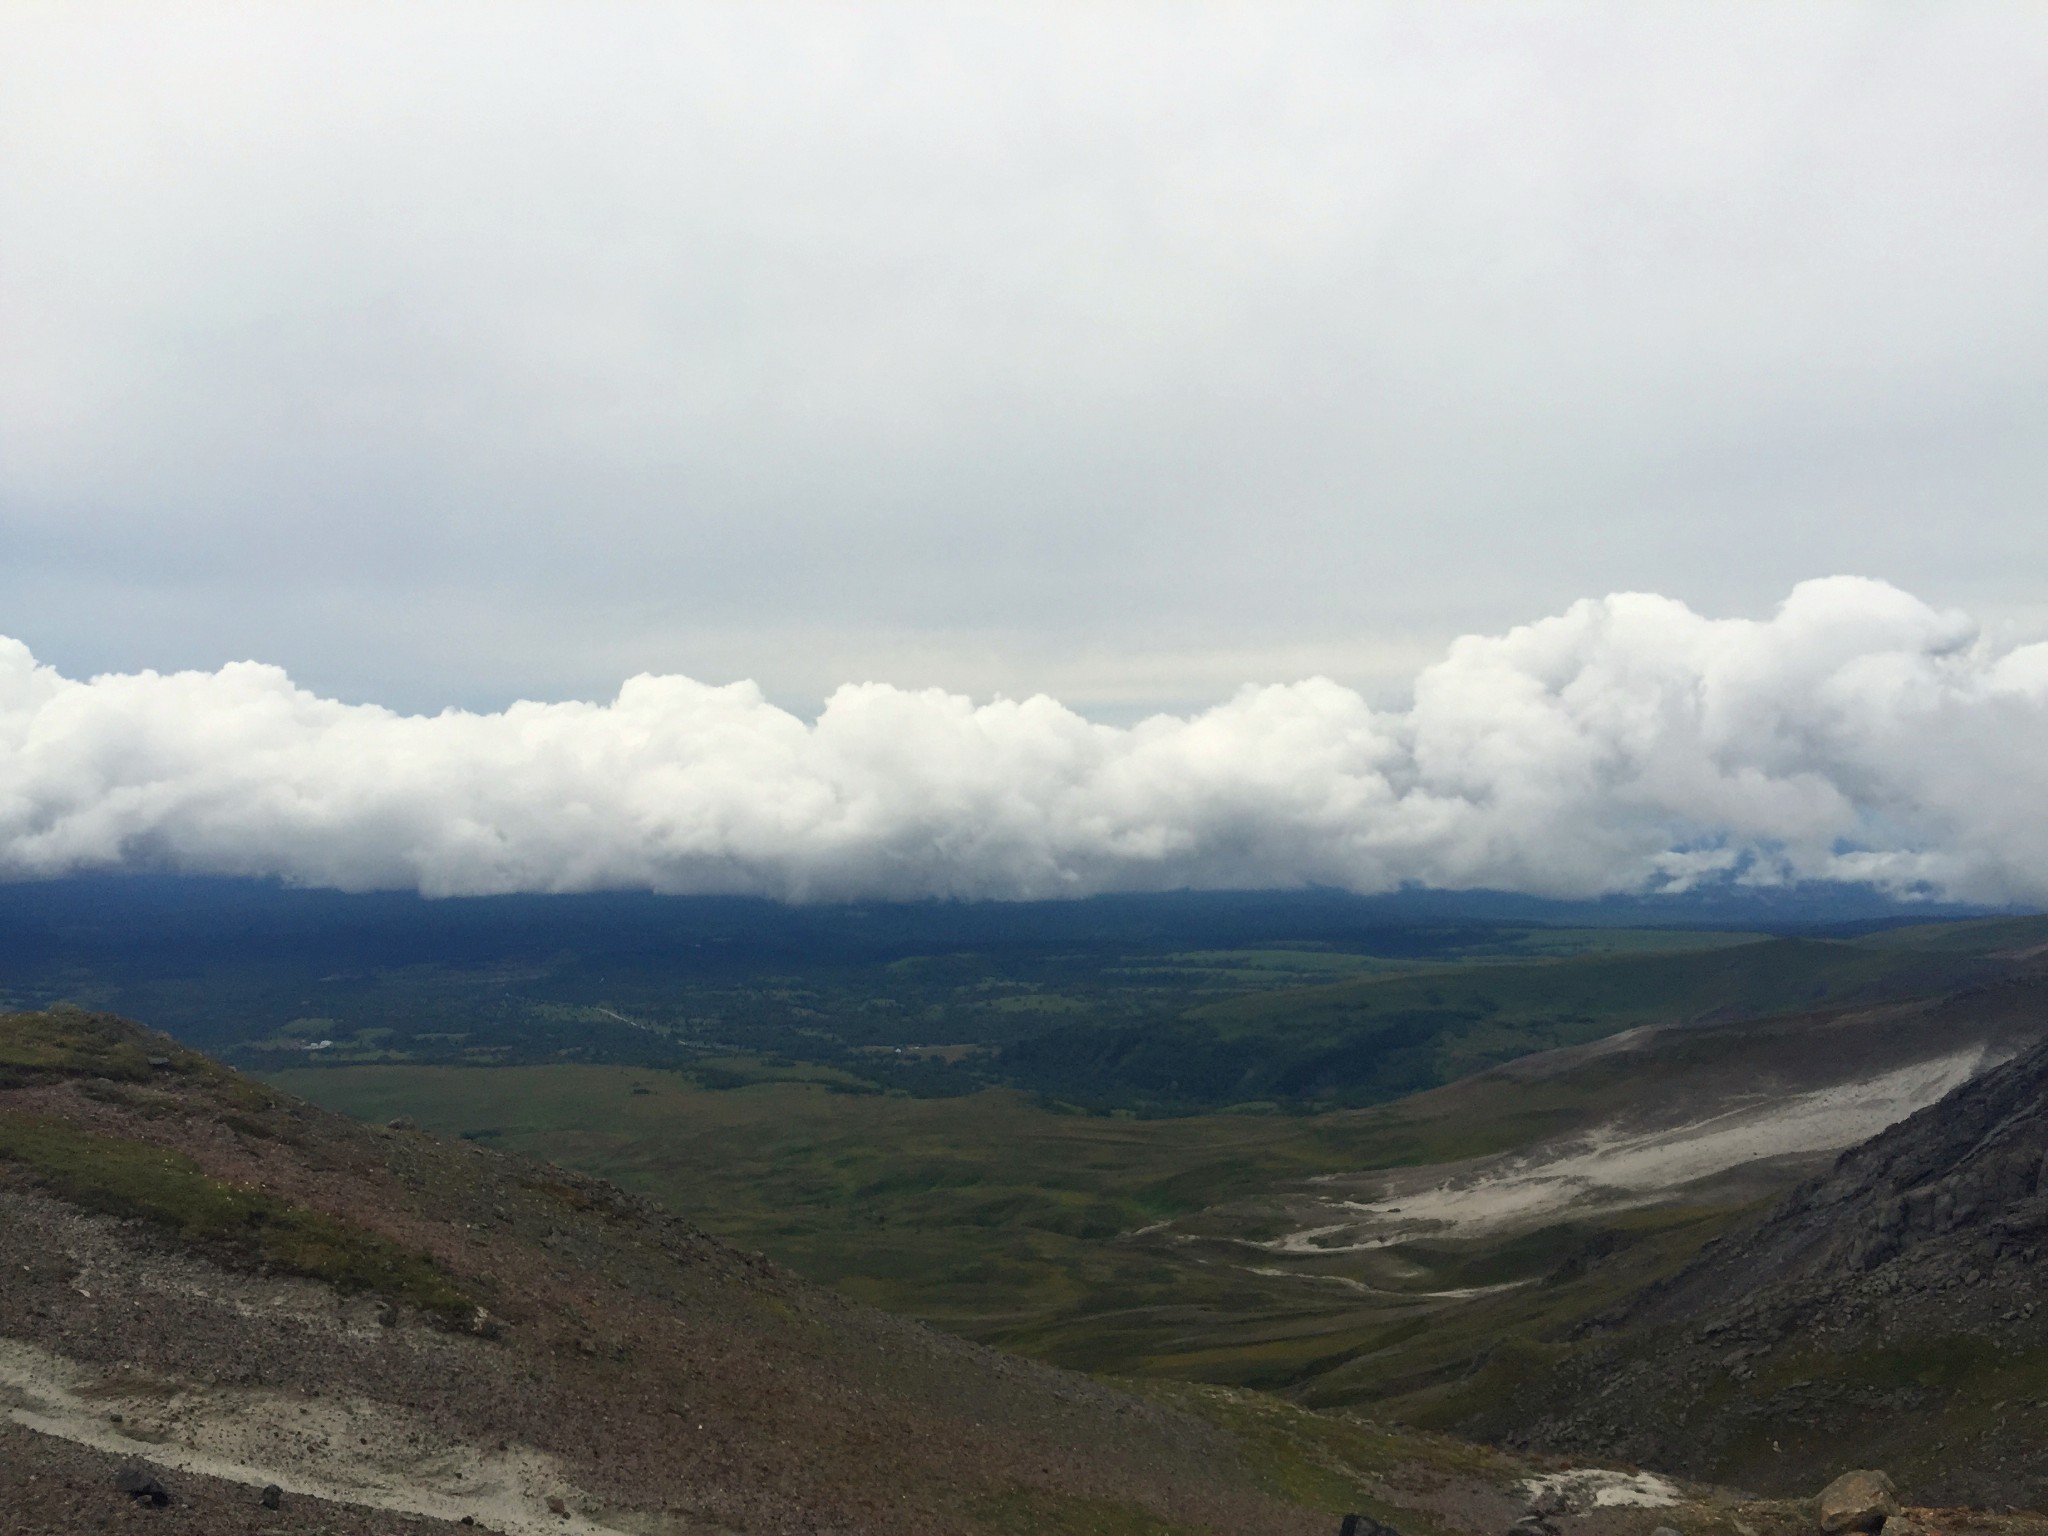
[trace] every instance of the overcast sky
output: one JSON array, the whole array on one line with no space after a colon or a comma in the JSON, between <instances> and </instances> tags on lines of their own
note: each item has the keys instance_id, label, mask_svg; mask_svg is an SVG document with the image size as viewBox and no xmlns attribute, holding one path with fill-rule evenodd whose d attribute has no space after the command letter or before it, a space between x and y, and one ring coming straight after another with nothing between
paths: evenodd
<instances>
[{"instance_id":1,"label":"overcast sky","mask_svg":"<svg viewBox=\"0 0 2048 1536\"><path fill-rule=\"evenodd\" d=\"M1849 573L1890 580L2012 642L2048 631L2048 11L2037 5L1093 5L119 5L12 3L0 14L0 627L66 674L270 662L316 693L410 710L610 696L643 670L760 687L805 715L847 681L1055 697L1112 722L1320 673L1390 700L1460 632L1496 632L1614 590L1661 592L1711 616L1766 617L1799 579Z\"/></svg>"}]
</instances>

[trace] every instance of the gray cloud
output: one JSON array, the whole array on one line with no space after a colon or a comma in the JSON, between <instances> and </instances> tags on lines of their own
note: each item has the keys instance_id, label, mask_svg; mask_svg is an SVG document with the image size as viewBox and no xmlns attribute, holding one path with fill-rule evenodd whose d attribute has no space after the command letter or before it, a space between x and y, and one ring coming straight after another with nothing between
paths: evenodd
<instances>
[{"instance_id":1,"label":"gray cloud","mask_svg":"<svg viewBox=\"0 0 2048 1536\"><path fill-rule=\"evenodd\" d=\"M1047 897L1110 890L1331 884L1377 892L1407 881L1565 895L1685 887L1704 879L1848 879L1969 899L2048 902L2048 643L2000 649L1968 622L1877 581L1837 578L1801 584L1768 620L1708 619L1663 596L1614 595L1496 636L1465 636L1415 678L1410 708L1384 711L1328 679L1249 689L1204 712L1106 727L1044 696L979 704L959 695L862 683L838 689L813 723L772 706L751 683L712 687L677 676L636 676L609 703L519 704L501 712L414 716L317 697L269 665L68 680L13 642L0 643L0 871L18 878L134 864L355 888L412 887L438 894L629 887L790 897Z\"/></svg>"},{"instance_id":2,"label":"gray cloud","mask_svg":"<svg viewBox=\"0 0 2048 1536\"><path fill-rule=\"evenodd\" d=\"M72 672L271 656L319 691L417 706L587 695L636 670L758 678L774 699L815 702L846 676L1059 696L1096 713L1212 698L1224 682L1328 673L1378 696L1453 635L1559 609L1583 591L1657 589L1716 612L1755 612L1814 570L1884 574L2020 638L2048 627L2035 573L2048 559L2048 21L2032 7L1295 6L813 6L14 6L0 24L0 616Z\"/></svg>"}]
</instances>

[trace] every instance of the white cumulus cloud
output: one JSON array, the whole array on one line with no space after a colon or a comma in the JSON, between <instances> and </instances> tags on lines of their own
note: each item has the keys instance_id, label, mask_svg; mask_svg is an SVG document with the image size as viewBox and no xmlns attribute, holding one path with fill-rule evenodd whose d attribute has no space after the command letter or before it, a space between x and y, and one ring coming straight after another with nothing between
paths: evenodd
<instances>
[{"instance_id":1,"label":"white cumulus cloud","mask_svg":"<svg viewBox=\"0 0 2048 1536\"><path fill-rule=\"evenodd\" d=\"M1969 622L1877 581L1840 577L1800 584L1768 620L1712 619L1656 594L1614 594L1496 636L1465 636L1416 678L1408 707L1383 710L1328 679L1249 688L1205 712L1108 727L1043 696L978 704L957 694L868 683L840 687L813 722L772 705L751 682L715 687L677 676L635 676L607 703L519 703L501 712L410 715L316 696L270 665L67 679L13 640L0 641L0 872L17 879L120 866L259 876L347 889L414 888L435 895L628 887L816 899L929 896L1028 898L1181 886L1491 887L1560 896L1681 887L1709 878L1853 880L1974 900L2048 901L2048 644L1998 649Z\"/></svg>"}]
</instances>

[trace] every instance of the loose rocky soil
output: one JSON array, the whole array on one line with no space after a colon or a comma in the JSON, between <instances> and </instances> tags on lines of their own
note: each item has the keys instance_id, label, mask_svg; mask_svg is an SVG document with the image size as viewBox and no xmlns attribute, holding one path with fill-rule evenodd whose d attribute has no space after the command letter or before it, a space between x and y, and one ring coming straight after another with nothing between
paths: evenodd
<instances>
[{"instance_id":1,"label":"loose rocky soil","mask_svg":"<svg viewBox=\"0 0 2048 1536\"><path fill-rule=\"evenodd\" d=\"M258 1490L239 1482L163 1469L160 1475L173 1492L171 1503L159 1508L118 1491L114 1483L125 1458L0 1420L0 1532L7 1536L71 1536L79 1532L154 1533L165 1536L401 1536L469 1536L474 1527L287 1495L275 1511L262 1506Z\"/></svg>"}]
</instances>

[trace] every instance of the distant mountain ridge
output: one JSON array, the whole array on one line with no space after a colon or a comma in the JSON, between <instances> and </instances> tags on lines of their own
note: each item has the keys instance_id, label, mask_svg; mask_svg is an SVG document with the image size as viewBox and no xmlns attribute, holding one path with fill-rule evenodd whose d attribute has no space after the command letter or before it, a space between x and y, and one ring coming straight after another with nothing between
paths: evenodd
<instances>
[{"instance_id":1,"label":"distant mountain ridge","mask_svg":"<svg viewBox=\"0 0 2048 1536\"><path fill-rule=\"evenodd\" d=\"M405 953L481 959L530 945L538 934L563 933L578 942L605 940L622 953L651 942L720 941L881 953L903 945L1159 940L1191 947L1396 931L1451 922L1734 927L1762 930L1856 928L2007 914L2021 909L1899 898L1874 888L1813 883L1783 887L1702 886L1686 892L1564 900L1495 891L1412 888L1372 896L1325 888L1100 895L1067 901L997 902L938 901L787 904L751 897L675 896L625 891L431 899L409 892L348 892L287 886L277 881L135 873L0 883L0 958L54 947L87 950L108 945L323 937L340 952L369 945Z\"/></svg>"}]
</instances>

